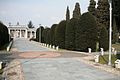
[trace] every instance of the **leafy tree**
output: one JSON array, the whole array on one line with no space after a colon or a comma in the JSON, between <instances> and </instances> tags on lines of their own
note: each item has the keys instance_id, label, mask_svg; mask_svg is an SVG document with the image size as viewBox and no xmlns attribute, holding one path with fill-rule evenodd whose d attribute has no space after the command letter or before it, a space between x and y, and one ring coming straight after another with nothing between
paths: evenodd
<instances>
[{"instance_id":1,"label":"leafy tree","mask_svg":"<svg viewBox=\"0 0 120 80\"><path fill-rule=\"evenodd\" d=\"M120 0L112 0L113 4L112 8L113 7L112 11L113 9L113 15L114 13L113 17L115 18L117 30L120 32L120 26L119 28L120 24L120 5L119 7L120 3Z\"/></svg>"},{"instance_id":2,"label":"leafy tree","mask_svg":"<svg viewBox=\"0 0 120 80\"><path fill-rule=\"evenodd\" d=\"M97 36L98 36L97 33L97 26L94 16L93 16L88 12L83 14L78 22L77 26L76 27L76 35L75 39L76 37L75 43L76 41L76 50L83 51L88 51L88 48L92 48L92 51L95 51L96 50Z\"/></svg>"},{"instance_id":3,"label":"leafy tree","mask_svg":"<svg viewBox=\"0 0 120 80\"><path fill-rule=\"evenodd\" d=\"M32 21L29 21L28 26L28 28L34 28Z\"/></svg>"},{"instance_id":4,"label":"leafy tree","mask_svg":"<svg viewBox=\"0 0 120 80\"><path fill-rule=\"evenodd\" d=\"M56 28L55 33L55 44L61 48L65 48L65 37L66 25L66 21L64 20L60 22Z\"/></svg>"},{"instance_id":5,"label":"leafy tree","mask_svg":"<svg viewBox=\"0 0 120 80\"><path fill-rule=\"evenodd\" d=\"M96 1L94 0L90 0L90 4L89 5L88 10L92 15L96 16L96 10L95 5L96 7Z\"/></svg>"},{"instance_id":6,"label":"leafy tree","mask_svg":"<svg viewBox=\"0 0 120 80\"><path fill-rule=\"evenodd\" d=\"M112 33L112 43L114 44L118 42L118 32L116 22L115 17L113 20Z\"/></svg>"},{"instance_id":7,"label":"leafy tree","mask_svg":"<svg viewBox=\"0 0 120 80\"><path fill-rule=\"evenodd\" d=\"M39 41L39 36L41 35L41 43L42 41L43 43L43 38L42 33L44 29L44 27L43 26L39 27L36 31L36 41L40 42ZM40 35L40 30L41 32L41 33ZM41 30L40 29L41 27Z\"/></svg>"},{"instance_id":8,"label":"leafy tree","mask_svg":"<svg viewBox=\"0 0 120 80\"><path fill-rule=\"evenodd\" d=\"M55 29L57 26L57 24L53 24L50 30L50 32L51 42L49 42L53 45L55 45Z\"/></svg>"},{"instance_id":9,"label":"leafy tree","mask_svg":"<svg viewBox=\"0 0 120 80\"><path fill-rule=\"evenodd\" d=\"M78 19L73 18L67 23L66 28L66 33L65 44L65 48L70 50L74 50L75 48L75 35L76 27L78 20Z\"/></svg>"},{"instance_id":10,"label":"leafy tree","mask_svg":"<svg viewBox=\"0 0 120 80\"><path fill-rule=\"evenodd\" d=\"M108 37L109 39L108 34L108 32L106 28L102 25L102 28L100 29L99 42L99 48L103 48L104 50L108 50L109 46L109 42Z\"/></svg>"},{"instance_id":11,"label":"leafy tree","mask_svg":"<svg viewBox=\"0 0 120 80\"><path fill-rule=\"evenodd\" d=\"M103 26L104 24L107 29L108 31L109 23L109 5L108 0L98 0L97 13L96 15L97 19L98 23L99 21L99 28L102 24Z\"/></svg>"},{"instance_id":12,"label":"leafy tree","mask_svg":"<svg viewBox=\"0 0 120 80\"><path fill-rule=\"evenodd\" d=\"M50 35L49 31L50 33L50 28L46 27L43 31L42 33L43 43L44 43L50 44L49 40L50 42L50 37L49 33Z\"/></svg>"},{"instance_id":13,"label":"leafy tree","mask_svg":"<svg viewBox=\"0 0 120 80\"><path fill-rule=\"evenodd\" d=\"M0 48L4 46L5 44L9 42L9 38L8 29L4 24L0 22Z\"/></svg>"},{"instance_id":14,"label":"leafy tree","mask_svg":"<svg viewBox=\"0 0 120 80\"><path fill-rule=\"evenodd\" d=\"M73 12L73 18L79 19L81 15L80 7L79 3L76 3L75 8Z\"/></svg>"},{"instance_id":15,"label":"leafy tree","mask_svg":"<svg viewBox=\"0 0 120 80\"><path fill-rule=\"evenodd\" d=\"M66 21L69 21L70 19L70 14L69 7L67 5L66 16Z\"/></svg>"}]
</instances>

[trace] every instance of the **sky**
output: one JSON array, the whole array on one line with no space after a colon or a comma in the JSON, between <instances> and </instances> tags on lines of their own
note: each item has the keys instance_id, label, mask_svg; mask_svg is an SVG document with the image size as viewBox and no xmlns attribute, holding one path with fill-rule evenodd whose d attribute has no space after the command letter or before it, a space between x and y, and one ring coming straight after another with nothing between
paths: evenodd
<instances>
[{"instance_id":1,"label":"sky","mask_svg":"<svg viewBox=\"0 0 120 80\"><path fill-rule=\"evenodd\" d=\"M61 20L65 20L66 10L67 6L69 6L70 12L71 17L72 17L72 13L75 6L75 3L78 2L79 2L81 10L81 13L83 13L87 12L87 9L89 5L89 1L91 0L0 0L0 21L1 21L6 25L8 25L9 22L14 25L18 22L22 25L27 25L30 20L31 20L33 24L35 27L39 26L40 23L43 26L51 27L53 23L54 24L58 24Z\"/></svg>"}]
</instances>

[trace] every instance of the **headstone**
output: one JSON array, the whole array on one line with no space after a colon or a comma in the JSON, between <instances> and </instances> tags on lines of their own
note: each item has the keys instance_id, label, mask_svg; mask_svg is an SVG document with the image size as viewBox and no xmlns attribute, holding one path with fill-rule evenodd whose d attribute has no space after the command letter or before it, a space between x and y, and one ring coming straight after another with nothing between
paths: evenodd
<instances>
[{"instance_id":1,"label":"headstone","mask_svg":"<svg viewBox=\"0 0 120 80\"><path fill-rule=\"evenodd\" d=\"M95 62L97 62L98 64L99 60L99 55L96 55L95 58Z\"/></svg>"},{"instance_id":2,"label":"headstone","mask_svg":"<svg viewBox=\"0 0 120 80\"><path fill-rule=\"evenodd\" d=\"M101 55L104 55L104 49L103 48L99 48L101 49Z\"/></svg>"},{"instance_id":3,"label":"headstone","mask_svg":"<svg viewBox=\"0 0 120 80\"><path fill-rule=\"evenodd\" d=\"M114 54L115 48L112 47L112 51Z\"/></svg>"},{"instance_id":4,"label":"headstone","mask_svg":"<svg viewBox=\"0 0 120 80\"><path fill-rule=\"evenodd\" d=\"M57 46L56 49L57 51L59 48L59 46Z\"/></svg>"},{"instance_id":5,"label":"headstone","mask_svg":"<svg viewBox=\"0 0 120 80\"><path fill-rule=\"evenodd\" d=\"M89 49L88 47L88 51L90 54L92 49L90 47Z\"/></svg>"},{"instance_id":6,"label":"headstone","mask_svg":"<svg viewBox=\"0 0 120 80\"><path fill-rule=\"evenodd\" d=\"M50 47L51 49L51 44Z\"/></svg>"},{"instance_id":7,"label":"headstone","mask_svg":"<svg viewBox=\"0 0 120 80\"><path fill-rule=\"evenodd\" d=\"M45 48L47 45L48 44L45 44Z\"/></svg>"},{"instance_id":8,"label":"headstone","mask_svg":"<svg viewBox=\"0 0 120 80\"><path fill-rule=\"evenodd\" d=\"M116 49L114 52L114 55L118 54L117 53Z\"/></svg>"},{"instance_id":9,"label":"headstone","mask_svg":"<svg viewBox=\"0 0 120 80\"><path fill-rule=\"evenodd\" d=\"M49 47L49 44L47 44L47 47Z\"/></svg>"},{"instance_id":10,"label":"headstone","mask_svg":"<svg viewBox=\"0 0 120 80\"><path fill-rule=\"evenodd\" d=\"M118 58L115 62L115 67L120 69L120 60Z\"/></svg>"},{"instance_id":11,"label":"headstone","mask_svg":"<svg viewBox=\"0 0 120 80\"><path fill-rule=\"evenodd\" d=\"M53 44L52 48L55 49L55 46Z\"/></svg>"}]
</instances>

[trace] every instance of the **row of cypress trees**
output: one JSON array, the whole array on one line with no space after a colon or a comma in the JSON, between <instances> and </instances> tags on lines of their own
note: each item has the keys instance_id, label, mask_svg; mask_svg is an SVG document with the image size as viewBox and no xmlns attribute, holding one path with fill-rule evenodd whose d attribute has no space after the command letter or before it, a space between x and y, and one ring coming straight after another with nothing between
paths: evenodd
<instances>
[{"instance_id":1,"label":"row of cypress trees","mask_svg":"<svg viewBox=\"0 0 120 80\"><path fill-rule=\"evenodd\" d=\"M9 38L8 29L1 21L0 24L0 49L2 49L5 44L8 43L9 43Z\"/></svg>"},{"instance_id":2,"label":"row of cypress trees","mask_svg":"<svg viewBox=\"0 0 120 80\"><path fill-rule=\"evenodd\" d=\"M110 15L109 10L109 2L108 1L110 0L98 0L98 3L95 2L97 1L93 0L90 0L90 5L89 3L88 11L95 17L97 21L97 25L98 25L100 31L103 30L102 28L106 29L107 32L109 32L109 18L110 20L109 13ZM112 0L112 9L113 7L112 11L113 15L112 16L112 24L113 22L112 29L112 42L113 44L118 43L119 38L118 38L120 30L119 26L120 26L119 24L120 18L119 16L120 12L119 10L120 8L118 5L120 4L120 1L118 0ZM96 3L97 4L97 8L96 5Z\"/></svg>"},{"instance_id":3,"label":"row of cypress trees","mask_svg":"<svg viewBox=\"0 0 120 80\"><path fill-rule=\"evenodd\" d=\"M100 48L105 48L103 49L108 50L108 35L106 30L107 29L103 27L100 31L97 24L97 21L95 17L89 12L87 12L81 15L80 8L80 7L79 3L76 3L75 8L73 12L73 16L70 20L70 14L69 7L67 7L66 14L66 20L62 20L59 24L54 24L50 27L52 28L47 28L41 27L41 33L42 37L41 42L44 43L45 43L58 46L61 48L65 49L81 51L88 51L88 48L92 48L92 51L95 51ZM38 27L37 34L37 42L39 39L39 29Z\"/></svg>"}]
</instances>

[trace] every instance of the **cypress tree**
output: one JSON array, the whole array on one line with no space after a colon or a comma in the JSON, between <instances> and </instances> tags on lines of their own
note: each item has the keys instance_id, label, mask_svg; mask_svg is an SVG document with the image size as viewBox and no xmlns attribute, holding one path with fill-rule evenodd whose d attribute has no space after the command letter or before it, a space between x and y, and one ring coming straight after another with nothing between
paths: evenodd
<instances>
[{"instance_id":1,"label":"cypress tree","mask_svg":"<svg viewBox=\"0 0 120 80\"><path fill-rule=\"evenodd\" d=\"M89 5L88 10L92 15L96 16L96 10L95 5L96 7L96 1L94 0L90 0L90 4Z\"/></svg>"},{"instance_id":2,"label":"cypress tree","mask_svg":"<svg viewBox=\"0 0 120 80\"><path fill-rule=\"evenodd\" d=\"M55 29L57 26L57 24L53 24L50 30L50 33L51 37L50 35L51 39L51 44L54 45L55 45Z\"/></svg>"},{"instance_id":3,"label":"cypress tree","mask_svg":"<svg viewBox=\"0 0 120 80\"><path fill-rule=\"evenodd\" d=\"M81 14L80 7L79 3L76 3L75 5L75 9L73 11L73 18L80 19Z\"/></svg>"},{"instance_id":4,"label":"cypress tree","mask_svg":"<svg viewBox=\"0 0 120 80\"><path fill-rule=\"evenodd\" d=\"M113 17L114 16L116 23L117 30L120 32L120 26L119 28L120 24L120 0L112 0L113 4L112 8L113 7L112 11L113 9L113 15L114 13Z\"/></svg>"},{"instance_id":5,"label":"cypress tree","mask_svg":"<svg viewBox=\"0 0 120 80\"><path fill-rule=\"evenodd\" d=\"M56 28L55 33L55 42L56 46L59 46L61 48L65 48L65 37L66 25L66 21L64 20L60 22Z\"/></svg>"},{"instance_id":6,"label":"cypress tree","mask_svg":"<svg viewBox=\"0 0 120 80\"><path fill-rule=\"evenodd\" d=\"M32 25L32 21L29 21L28 26L28 28L34 28L33 23ZM18 22L17 24L19 24Z\"/></svg>"},{"instance_id":7,"label":"cypress tree","mask_svg":"<svg viewBox=\"0 0 120 80\"><path fill-rule=\"evenodd\" d=\"M108 32L106 28L102 25L101 29L100 30L99 43L99 48L103 48L104 50L108 50L109 46L109 42L108 37L109 39L108 34Z\"/></svg>"},{"instance_id":8,"label":"cypress tree","mask_svg":"<svg viewBox=\"0 0 120 80\"><path fill-rule=\"evenodd\" d=\"M50 42L49 43L50 39L50 34L49 36L50 32L49 34L50 28L46 27L43 31L42 34L44 44L45 43L49 44Z\"/></svg>"},{"instance_id":9,"label":"cypress tree","mask_svg":"<svg viewBox=\"0 0 120 80\"><path fill-rule=\"evenodd\" d=\"M75 40L76 44L76 50L83 51L88 51L88 48L92 48L92 51L95 51L96 50L97 36L97 26L96 21L94 17L95 16L93 16L89 13L88 12L83 14L78 22L77 26L76 27L76 42Z\"/></svg>"},{"instance_id":10,"label":"cypress tree","mask_svg":"<svg viewBox=\"0 0 120 80\"><path fill-rule=\"evenodd\" d=\"M97 17L96 15L97 19L98 23L99 21L99 28L102 24L103 26L104 24L107 29L108 31L109 25L109 5L108 0L98 0L97 13Z\"/></svg>"},{"instance_id":11,"label":"cypress tree","mask_svg":"<svg viewBox=\"0 0 120 80\"><path fill-rule=\"evenodd\" d=\"M66 16L66 21L69 21L70 19L70 14L69 7L67 5Z\"/></svg>"},{"instance_id":12,"label":"cypress tree","mask_svg":"<svg viewBox=\"0 0 120 80\"><path fill-rule=\"evenodd\" d=\"M75 35L76 27L78 19L72 18L68 23L66 27L66 33L65 44L65 48L70 50L74 50L75 48Z\"/></svg>"},{"instance_id":13,"label":"cypress tree","mask_svg":"<svg viewBox=\"0 0 120 80\"><path fill-rule=\"evenodd\" d=\"M113 21L112 32L112 42L114 45L117 41L118 43L118 32L116 24L116 21L114 17Z\"/></svg>"},{"instance_id":14,"label":"cypress tree","mask_svg":"<svg viewBox=\"0 0 120 80\"><path fill-rule=\"evenodd\" d=\"M39 29L41 28L41 42L43 42L43 38L42 33L44 29L44 27L42 26L36 30L36 41L40 42L39 41L39 39L40 31L39 33L40 30Z\"/></svg>"},{"instance_id":15,"label":"cypress tree","mask_svg":"<svg viewBox=\"0 0 120 80\"><path fill-rule=\"evenodd\" d=\"M0 21L0 50L1 48L2 47L7 43L9 42L9 37L8 30L7 26L6 26L2 23Z\"/></svg>"}]
</instances>

